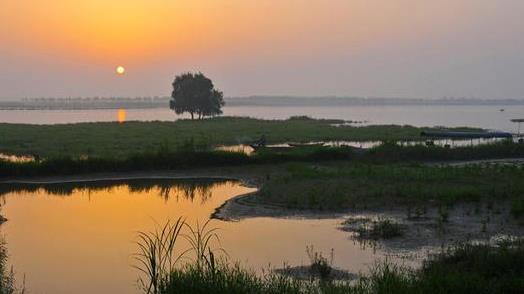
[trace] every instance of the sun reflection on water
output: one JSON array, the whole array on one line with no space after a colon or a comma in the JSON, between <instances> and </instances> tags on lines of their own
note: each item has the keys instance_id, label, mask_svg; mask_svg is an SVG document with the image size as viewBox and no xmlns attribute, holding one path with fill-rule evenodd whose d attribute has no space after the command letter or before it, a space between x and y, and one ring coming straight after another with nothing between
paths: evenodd
<instances>
[{"instance_id":1,"label":"sun reflection on water","mask_svg":"<svg viewBox=\"0 0 524 294\"><path fill-rule=\"evenodd\" d=\"M126 120L126 110L124 109L118 109L117 116L117 121L120 123L124 123Z\"/></svg>"}]
</instances>

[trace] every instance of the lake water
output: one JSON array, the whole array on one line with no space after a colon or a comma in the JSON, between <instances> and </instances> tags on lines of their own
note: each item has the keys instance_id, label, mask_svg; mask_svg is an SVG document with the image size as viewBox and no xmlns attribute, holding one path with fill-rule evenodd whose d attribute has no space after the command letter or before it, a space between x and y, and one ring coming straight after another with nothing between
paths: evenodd
<instances>
[{"instance_id":1,"label":"lake water","mask_svg":"<svg viewBox=\"0 0 524 294\"><path fill-rule=\"evenodd\" d=\"M123 182L100 182L39 186L0 186L3 201L2 214L10 220L0 226L0 230L6 241L9 254L9 263L14 266L19 282L25 276L27 289L32 293L51 293L55 294L76 293L140 293L135 283L140 273L132 267L132 254L137 252L136 237L138 231L153 231L156 224L183 216L191 224L207 220L213 211L229 198L255 190L234 181L179 181L163 179L159 180L134 180ZM378 259L384 258L385 252L364 249L352 239L350 233L338 229L342 219L299 219L251 218L237 222L213 221L212 226L220 228L219 233L222 247L226 250L232 260L239 261L243 266L254 269L283 266L284 261L290 265L307 265L308 259L304 249L312 244L316 250L329 254L330 250L334 248L335 266L355 272L364 271ZM181 243L179 249L187 248L187 244Z\"/></svg>"},{"instance_id":2,"label":"lake water","mask_svg":"<svg viewBox=\"0 0 524 294\"><path fill-rule=\"evenodd\" d=\"M246 116L265 119L283 119L298 115L305 115L317 118L327 118L357 121L364 121L368 124L405 124L417 126L466 126L513 132L517 133L517 124L511 123L509 119L524 118L524 105L509 106L505 105L474 106L468 105L459 106L453 105L426 106L405 105L401 106L287 106L224 106L224 115L231 116ZM15 123L48 124L105 121L116 121L122 118L122 111L114 109L101 109L97 110L0 110L0 122ZM187 118L187 116L177 116L170 109L128 109L124 116L126 120L151 121L156 120L171 121L181 118Z\"/></svg>"}]
</instances>

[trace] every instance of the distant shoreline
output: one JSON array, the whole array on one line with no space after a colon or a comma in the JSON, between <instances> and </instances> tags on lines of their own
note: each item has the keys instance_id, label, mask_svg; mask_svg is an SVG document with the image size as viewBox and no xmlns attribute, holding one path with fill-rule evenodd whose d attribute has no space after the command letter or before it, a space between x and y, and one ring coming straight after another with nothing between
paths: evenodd
<instances>
[{"instance_id":1,"label":"distant shoreline","mask_svg":"<svg viewBox=\"0 0 524 294\"><path fill-rule=\"evenodd\" d=\"M425 99L413 98L372 98L350 97L305 97L283 96L250 96L248 97L233 97L225 98L226 107L261 107L310 106L315 107L324 106L328 107L353 106L511 106L524 105L524 99L484 99L462 98ZM0 110L87 110L118 109L122 108L129 109L151 109L168 108L169 104L169 97L153 97L119 98L87 97L85 98L31 98L6 101L0 101Z\"/></svg>"}]
</instances>

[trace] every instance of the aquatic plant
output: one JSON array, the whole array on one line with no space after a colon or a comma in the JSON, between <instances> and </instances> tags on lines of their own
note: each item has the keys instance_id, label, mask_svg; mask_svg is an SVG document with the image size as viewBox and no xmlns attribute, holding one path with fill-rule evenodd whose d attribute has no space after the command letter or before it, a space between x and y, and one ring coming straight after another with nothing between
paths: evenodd
<instances>
[{"instance_id":1,"label":"aquatic plant","mask_svg":"<svg viewBox=\"0 0 524 294\"><path fill-rule=\"evenodd\" d=\"M234 293L275 294L279 293L306 294L329 293L388 294L411 294L426 293L431 294L452 293L483 294L522 293L524 289L524 256L523 243L519 241L511 243L504 243L492 246L486 244L482 245L463 244L451 247L439 253L432 255L425 260L421 269L414 269L394 264L386 260L377 263L370 269L370 273L353 282L347 281L338 281L334 283L318 282L314 280L297 280L270 272L259 274L242 268L237 264L219 263L212 272L206 267L199 267L194 264L190 264L184 267L176 269L171 275L169 284L164 284L160 293L164 294L185 293L209 293L213 294Z\"/></svg>"},{"instance_id":2,"label":"aquatic plant","mask_svg":"<svg viewBox=\"0 0 524 294\"><path fill-rule=\"evenodd\" d=\"M363 224L356 229L356 231L358 234L358 238L365 239L371 239L375 240L382 239L388 239L396 237L402 236L403 232L403 228L401 224L396 223L389 219L380 218L367 224Z\"/></svg>"},{"instance_id":3,"label":"aquatic plant","mask_svg":"<svg viewBox=\"0 0 524 294\"><path fill-rule=\"evenodd\" d=\"M7 268L7 264L8 254L5 240L0 236L0 294L21 294L25 293L25 280L19 288L16 284L15 275L13 268L9 269Z\"/></svg>"},{"instance_id":4,"label":"aquatic plant","mask_svg":"<svg viewBox=\"0 0 524 294\"><path fill-rule=\"evenodd\" d=\"M444 222L449 219L449 208L456 203L480 203L484 201L495 201L501 204L505 202L512 203L512 212L515 217L523 216L518 211L524 211L520 206L524 192L524 168L519 166L497 165L448 166L411 164L372 164L335 162L335 163L316 164L296 163L290 164L284 172L276 173L264 183L258 194L257 201L294 209L320 209L337 211L351 209L379 207L394 205L404 205L409 208L408 215L410 219L424 217L431 206L440 207L439 218Z\"/></svg>"},{"instance_id":5,"label":"aquatic plant","mask_svg":"<svg viewBox=\"0 0 524 294\"><path fill-rule=\"evenodd\" d=\"M169 282L169 274L174 271L177 264L187 251L175 253L176 246L180 236L180 233L186 221L180 217L175 222L168 221L161 227L152 232L138 232L138 239L137 244L139 251L133 256L137 263L133 266L144 274L138 279L139 286L146 294L158 294L162 283Z\"/></svg>"},{"instance_id":6,"label":"aquatic plant","mask_svg":"<svg viewBox=\"0 0 524 294\"><path fill-rule=\"evenodd\" d=\"M306 252L311 264L310 267L310 271L314 276L318 276L322 281L329 281L331 277L331 273L333 269L333 265L334 253L333 249L331 250L330 255L329 261L328 258L323 256L323 254L314 250L314 247L311 245L306 247Z\"/></svg>"},{"instance_id":7,"label":"aquatic plant","mask_svg":"<svg viewBox=\"0 0 524 294\"><path fill-rule=\"evenodd\" d=\"M211 218L201 225L198 221L194 227L186 223L185 225L189 232L183 235L191 246L190 250L195 254L195 258L196 266L200 268L206 267L211 270L214 270L216 266L216 259L217 253L227 254L223 248L214 246L214 243L220 243L220 241L217 232L219 228L211 227L210 228Z\"/></svg>"}]
</instances>

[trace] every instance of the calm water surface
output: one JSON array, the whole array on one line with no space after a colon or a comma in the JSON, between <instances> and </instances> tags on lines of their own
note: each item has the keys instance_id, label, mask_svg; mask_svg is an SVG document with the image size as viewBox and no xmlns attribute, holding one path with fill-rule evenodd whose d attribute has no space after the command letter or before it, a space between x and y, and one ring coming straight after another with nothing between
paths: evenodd
<instances>
[{"instance_id":1,"label":"calm water surface","mask_svg":"<svg viewBox=\"0 0 524 294\"><path fill-rule=\"evenodd\" d=\"M127 182L102 182L87 184L49 185L45 187L28 186L24 187L7 186L0 189L4 202L2 213L10 220L0 226L0 231L5 237L10 256L9 261L16 270L19 282L26 275L26 284L31 293L139 293L136 284L139 272L132 268L133 261L131 256L137 249L135 242L137 231L152 231L157 223L183 216L191 223L207 220L214 210L229 198L255 190L243 186L236 182L183 182L170 180L140 181L135 180ZM333 247L335 254L335 266L355 272L364 271L378 258L384 258L383 252L364 249L350 238L350 234L337 229L342 219L325 219L319 220L303 219L252 218L236 222L213 221L213 226L220 228L221 244L233 260L241 262L244 266L256 269L281 266L285 262L291 265L309 264L304 250L308 244L327 254ZM187 248L187 244L181 243L179 248Z\"/></svg>"},{"instance_id":2,"label":"calm water surface","mask_svg":"<svg viewBox=\"0 0 524 294\"><path fill-rule=\"evenodd\" d=\"M300 106L294 107L284 106L225 106L223 115L234 116L246 116L265 119L283 119L298 115L305 115L317 118L327 118L357 121L364 121L369 124L405 124L417 126L468 126L513 132L517 132L517 125L509 121L514 118L524 118L524 105L512 106L503 105L477 106L422 106L406 105L404 106L316 106L308 107ZM48 124L105 121L117 121L119 117L119 110L0 110L0 122L15 123ZM158 120L171 121L181 118L187 118L187 116L177 116L170 109L131 109L126 111L125 119L129 120L148 121ZM506 109L502 113L500 109Z\"/></svg>"}]
</instances>

